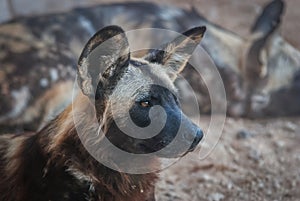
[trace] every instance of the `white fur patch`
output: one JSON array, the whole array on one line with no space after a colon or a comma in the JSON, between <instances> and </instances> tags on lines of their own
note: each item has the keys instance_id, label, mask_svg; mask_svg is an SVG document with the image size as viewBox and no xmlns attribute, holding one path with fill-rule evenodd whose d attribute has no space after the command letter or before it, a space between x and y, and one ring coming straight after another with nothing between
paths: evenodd
<instances>
[{"instance_id":1,"label":"white fur patch","mask_svg":"<svg viewBox=\"0 0 300 201\"><path fill-rule=\"evenodd\" d=\"M53 68L52 69L51 67L50 72L51 81L54 82L58 79L58 73L57 69Z\"/></svg>"},{"instance_id":2,"label":"white fur patch","mask_svg":"<svg viewBox=\"0 0 300 201\"><path fill-rule=\"evenodd\" d=\"M90 35L93 35L96 31L93 26L91 22L86 18L84 16L80 16L79 19L79 21L83 28L88 31Z\"/></svg>"},{"instance_id":3,"label":"white fur patch","mask_svg":"<svg viewBox=\"0 0 300 201\"><path fill-rule=\"evenodd\" d=\"M14 109L5 117L8 118L13 118L17 116L22 112L24 111L28 103L30 97L29 88L27 86L23 86L21 89L17 90L13 90L11 93L14 100Z\"/></svg>"},{"instance_id":4,"label":"white fur patch","mask_svg":"<svg viewBox=\"0 0 300 201\"><path fill-rule=\"evenodd\" d=\"M40 86L43 87L47 87L49 84L48 79L44 78L43 77L40 81Z\"/></svg>"}]
</instances>

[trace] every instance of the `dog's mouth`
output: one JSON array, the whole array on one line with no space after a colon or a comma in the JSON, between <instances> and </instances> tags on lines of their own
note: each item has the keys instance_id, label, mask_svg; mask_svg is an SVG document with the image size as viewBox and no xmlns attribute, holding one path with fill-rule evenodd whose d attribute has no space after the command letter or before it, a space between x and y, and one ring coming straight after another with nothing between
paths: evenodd
<instances>
[{"instance_id":1,"label":"dog's mouth","mask_svg":"<svg viewBox=\"0 0 300 201\"><path fill-rule=\"evenodd\" d=\"M156 144L151 146L145 143L143 143L139 144L139 148L140 148L146 153L154 153L159 151L164 148L164 147L168 145L165 141L161 140L163 141L161 141Z\"/></svg>"},{"instance_id":2,"label":"dog's mouth","mask_svg":"<svg viewBox=\"0 0 300 201\"><path fill-rule=\"evenodd\" d=\"M189 153L195 151L195 150L202 139L203 135L202 131L199 131L195 136L192 143L189 142L191 141L183 141L182 144L174 145L176 146L167 147L171 142L164 140L162 140L156 144L152 145L151 145L144 143L139 144L139 148L145 153L151 154L150 153L156 154L159 156L161 156L169 158L173 158L180 157L184 156ZM190 147L187 149L188 145Z\"/></svg>"}]
</instances>

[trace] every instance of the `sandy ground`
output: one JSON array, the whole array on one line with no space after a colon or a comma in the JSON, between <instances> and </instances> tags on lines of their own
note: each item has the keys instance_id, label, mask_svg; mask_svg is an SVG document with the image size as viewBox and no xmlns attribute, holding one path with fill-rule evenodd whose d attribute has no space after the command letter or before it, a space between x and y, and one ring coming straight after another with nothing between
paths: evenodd
<instances>
[{"instance_id":1,"label":"sandy ground","mask_svg":"<svg viewBox=\"0 0 300 201\"><path fill-rule=\"evenodd\" d=\"M290 200L293 201L300 200L300 194L299 190L300 184L300 118L287 118L256 120L239 119L227 118L224 127L220 140L216 137L218 143L209 156L201 160L201 149L205 149L212 148L207 146L206 139L201 143L201 148L185 157L175 164L161 173L161 180L158 185L157 190L157 199L163 201L197 201L201 200L216 201L226 200L231 201L286 201ZM206 117L202 119L200 124L205 127L210 123L210 117Z\"/></svg>"}]
</instances>

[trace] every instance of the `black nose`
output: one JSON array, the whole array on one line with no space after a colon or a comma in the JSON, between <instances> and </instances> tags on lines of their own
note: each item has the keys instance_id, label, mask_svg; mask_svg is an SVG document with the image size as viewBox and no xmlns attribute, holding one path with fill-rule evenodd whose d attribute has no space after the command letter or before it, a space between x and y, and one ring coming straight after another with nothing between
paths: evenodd
<instances>
[{"instance_id":1,"label":"black nose","mask_svg":"<svg viewBox=\"0 0 300 201\"><path fill-rule=\"evenodd\" d=\"M198 129L196 133L196 137L195 135L194 138L193 142L188 151L192 151L195 150L196 147L202 139L204 135L202 130L200 129Z\"/></svg>"}]
</instances>

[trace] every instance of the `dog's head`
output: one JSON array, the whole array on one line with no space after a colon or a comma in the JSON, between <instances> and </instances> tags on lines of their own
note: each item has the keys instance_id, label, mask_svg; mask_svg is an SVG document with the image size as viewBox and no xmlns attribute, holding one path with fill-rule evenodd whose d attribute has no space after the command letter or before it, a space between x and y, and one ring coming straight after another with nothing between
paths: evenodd
<instances>
[{"instance_id":1,"label":"dog's head","mask_svg":"<svg viewBox=\"0 0 300 201\"><path fill-rule=\"evenodd\" d=\"M88 96L95 106L98 120L101 123L106 122L105 136L117 147L131 153L142 154L156 152L159 156L172 157L179 156L195 149L203 136L201 129L193 123L182 113L177 96L177 92L173 83L178 73L182 71L194 50L199 43L205 31L205 27L199 27L186 31L183 35L164 45L160 48L149 53L142 58L138 59L131 58L128 41L124 32L120 27L114 26L109 26L99 31L88 41L79 59L78 66L78 83L84 95ZM172 140L177 142L172 145Z\"/></svg>"}]
</instances>

